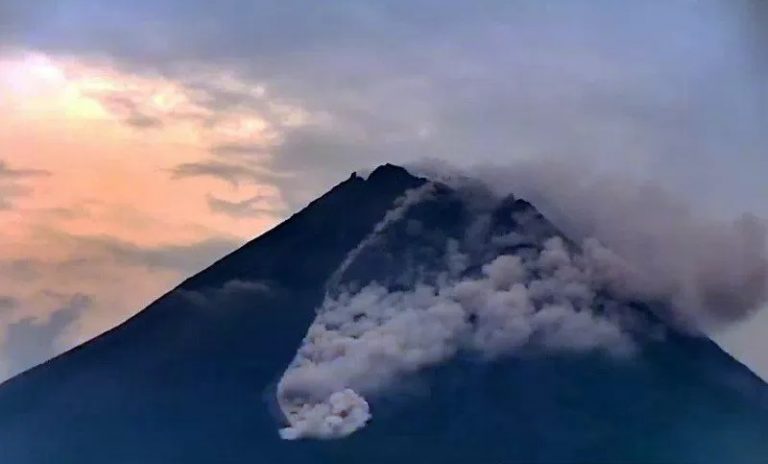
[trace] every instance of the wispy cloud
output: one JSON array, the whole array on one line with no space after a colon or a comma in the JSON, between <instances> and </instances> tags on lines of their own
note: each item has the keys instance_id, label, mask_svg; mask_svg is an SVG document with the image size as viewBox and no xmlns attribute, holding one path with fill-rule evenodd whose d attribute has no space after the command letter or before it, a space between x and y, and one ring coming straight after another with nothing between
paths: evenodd
<instances>
[{"instance_id":1,"label":"wispy cloud","mask_svg":"<svg viewBox=\"0 0 768 464\"><path fill-rule=\"evenodd\" d=\"M77 247L85 256L89 255L113 260L118 263L154 269L167 269L181 272L185 274L196 272L236 249L240 245L239 241L225 238L210 238L197 242L185 244L175 244L156 246L142 246L108 236L78 236L72 235L69 239L77 243Z\"/></svg>"},{"instance_id":2,"label":"wispy cloud","mask_svg":"<svg viewBox=\"0 0 768 464\"><path fill-rule=\"evenodd\" d=\"M144 129L159 128L164 126L163 114L146 102L151 98L151 96L131 94L127 92L119 93L109 93L103 92L90 92L89 97L93 98L99 102L102 106L129 126L139 129ZM150 113L157 113L152 115Z\"/></svg>"},{"instance_id":3,"label":"wispy cloud","mask_svg":"<svg viewBox=\"0 0 768 464\"><path fill-rule=\"evenodd\" d=\"M224 156L246 156L260 158L266 157L268 153L263 144L224 143L224 144L215 145L209 150L213 155Z\"/></svg>"},{"instance_id":4,"label":"wispy cloud","mask_svg":"<svg viewBox=\"0 0 768 464\"><path fill-rule=\"evenodd\" d=\"M172 178L179 179L202 177L208 177L226 181L234 186L238 186L242 183L264 184L272 182L277 178L281 177L265 168L253 165L243 165L211 160L198 162L184 163L178 165L171 169Z\"/></svg>"},{"instance_id":5,"label":"wispy cloud","mask_svg":"<svg viewBox=\"0 0 768 464\"><path fill-rule=\"evenodd\" d=\"M258 195L239 201L231 201L219 198L213 195L208 195L207 199L209 207L213 212L227 215L235 218L256 216L263 215L273 215L279 212L279 209L271 205L269 197L262 195Z\"/></svg>"},{"instance_id":6,"label":"wispy cloud","mask_svg":"<svg viewBox=\"0 0 768 464\"><path fill-rule=\"evenodd\" d=\"M167 270L185 276L197 272L236 249L242 244L241 240L230 237L211 237L196 241L155 245L143 245L108 235L79 235L56 230L45 230L40 237L48 243L55 244L57 248L69 251L62 257L44 257L7 260L0 260L0 274L20 282L39 279L50 274L78 274L81 279L86 279L84 271L90 268L99 269L104 265L117 266L131 266L148 270Z\"/></svg>"},{"instance_id":7,"label":"wispy cloud","mask_svg":"<svg viewBox=\"0 0 768 464\"><path fill-rule=\"evenodd\" d=\"M148 116L140 114L135 114L130 117L125 119L125 123L130 126L139 129L144 129L159 128L164 125L162 119L155 117Z\"/></svg>"},{"instance_id":8,"label":"wispy cloud","mask_svg":"<svg viewBox=\"0 0 768 464\"><path fill-rule=\"evenodd\" d=\"M15 180L33 177L49 176L51 173L48 171L40 169L15 169L10 167L5 160L0 159L0 179L11 180Z\"/></svg>"},{"instance_id":9,"label":"wispy cloud","mask_svg":"<svg viewBox=\"0 0 768 464\"><path fill-rule=\"evenodd\" d=\"M51 172L41 169L19 168L11 168L4 160L0 159L0 211L13 209L15 200L32 192L31 188L23 183L26 181L35 178L51 176Z\"/></svg>"},{"instance_id":10,"label":"wispy cloud","mask_svg":"<svg viewBox=\"0 0 768 464\"><path fill-rule=\"evenodd\" d=\"M31 189L26 187L11 183L4 183L0 180L0 211L13 209L15 199L30 193Z\"/></svg>"},{"instance_id":11,"label":"wispy cloud","mask_svg":"<svg viewBox=\"0 0 768 464\"><path fill-rule=\"evenodd\" d=\"M5 295L0 295L0 313L13 309L17 307L19 303L17 299L11 296Z\"/></svg>"}]
</instances>

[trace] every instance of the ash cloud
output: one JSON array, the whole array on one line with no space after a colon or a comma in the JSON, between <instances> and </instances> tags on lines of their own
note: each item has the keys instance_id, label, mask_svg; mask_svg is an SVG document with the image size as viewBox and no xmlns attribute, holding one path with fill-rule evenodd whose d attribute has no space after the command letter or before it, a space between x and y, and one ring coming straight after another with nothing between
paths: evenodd
<instances>
[{"instance_id":1,"label":"ash cloud","mask_svg":"<svg viewBox=\"0 0 768 464\"><path fill-rule=\"evenodd\" d=\"M569 237L581 241L597 240L614 253L620 262L610 279L614 288L634 298L670 303L670 312L665 316L679 326L695 332L715 330L751 315L768 301L768 245L765 221L751 214L743 214L731 221L709 217L695 210L674 194L656 185L610 174L590 175L587 166L571 162L542 160L537 162L519 163L510 167L492 166L476 167L463 174L422 166L437 177L458 185L467 182L467 176L481 180L498 194L514 193L530 200Z\"/></svg>"},{"instance_id":2,"label":"ash cloud","mask_svg":"<svg viewBox=\"0 0 768 464\"><path fill-rule=\"evenodd\" d=\"M422 168L420 172L453 187L475 219L459 240L446 239L442 269L434 279L408 268L402 272L418 276L405 289L374 281L362 286L343 287L343 274L367 249L384 243L388 228L403 227L410 235L422 233L423 226L409 216L409 210L437 196L434 183L406 193L360 245L348 255L328 285L328 294L295 357L278 384L278 402L289 425L279 432L284 439L317 438L341 438L362 428L373 417L366 397L386 391L398 378L447 361L462 351L488 359L525 353L596 352L618 359L632 358L647 342L662 339L669 328L700 334L748 316L764 303L768 294L768 262L765 225L755 217L745 216L728 223L697 214L669 193L648 184L639 185L625 179L582 175L583 167L541 162L506 168L482 166L466 173ZM489 227L490 211L510 193L531 199L557 228L530 208L512 214L517 227L502 233ZM634 302L650 303L654 313L640 311Z\"/></svg>"}]
</instances>

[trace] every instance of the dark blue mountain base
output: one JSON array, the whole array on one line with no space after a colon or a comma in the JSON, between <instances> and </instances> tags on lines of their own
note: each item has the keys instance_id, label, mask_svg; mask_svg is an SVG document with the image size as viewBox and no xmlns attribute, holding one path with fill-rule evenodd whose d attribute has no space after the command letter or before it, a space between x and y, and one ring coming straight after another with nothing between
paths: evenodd
<instances>
[{"instance_id":1,"label":"dark blue mountain base","mask_svg":"<svg viewBox=\"0 0 768 464\"><path fill-rule=\"evenodd\" d=\"M477 360L470 353L406 379L385 394L369 398L374 417L367 427L345 439L326 441L282 441L276 433L282 422L275 400L276 384L296 351L324 296L325 284L350 250L366 237L403 192L426 182L395 166L383 166L365 180L354 176L284 223L190 279L121 326L0 386L0 464L340 463L512 463L517 462L768 463L768 386L710 341L668 329L664 339L647 340L640 354L626 361L597 354L553 354L525 350L492 362ZM447 237L466 233L469 213L446 191L443 197L415 208L408 216L425 227L416 237L408 232L407 221L387 232L384 242L360 254L342 276L345 283L381 281L393 287L409 283L398 279L407 262L420 262L427 268L438 257L429 251L444 238L429 231L441 230ZM538 215L526 202L510 200L489 218L496 229L515 228L507 213L520 209ZM544 234L558 233L543 219L536 222ZM640 305L638 309L653 321L653 313Z\"/></svg>"}]
</instances>

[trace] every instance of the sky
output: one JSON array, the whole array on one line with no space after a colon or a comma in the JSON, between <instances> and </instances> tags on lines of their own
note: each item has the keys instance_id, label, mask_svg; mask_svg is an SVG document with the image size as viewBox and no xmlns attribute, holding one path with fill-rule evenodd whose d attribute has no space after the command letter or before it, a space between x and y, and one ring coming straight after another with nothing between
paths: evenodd
<instances>
[{"instance_id":1,"label":"sky","mask_svg":"<svg viewBox=\"0 0 768 464\"><path fill-rule=\"evenodd\" d=\"M436 1L422 0L296 2L283 0L113 0L0 0L0 379L8 377L80 343L125 320L190 275L268 229L353 172L387 162L408 164L424 160L461 166L543 159L576 165L574 176L601 174L659 184L705 215L730 221L745 212L768 218L768 7L760 0L652 0L632 3L609 0ZM768 379L768 309L714 335L721 344L763 377Z\"/></svg>"}]
</instances>

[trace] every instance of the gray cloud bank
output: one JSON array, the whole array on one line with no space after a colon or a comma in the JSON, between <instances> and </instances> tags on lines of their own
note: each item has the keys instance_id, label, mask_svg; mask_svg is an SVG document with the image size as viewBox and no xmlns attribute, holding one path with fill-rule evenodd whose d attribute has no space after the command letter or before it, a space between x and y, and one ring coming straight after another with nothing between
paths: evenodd
<instances>
[{"instance_id":1,"label":"gray cloud bank","mask_svg":"<svg viewBox=\"0 0 768 464\"><path fill-rule=\"evenodd\" d=\"M274 180L296 208L336 181L339 172L389 161L399 163L428 155L460 163L465 159L495 161L536 157L546 153L588 159L591 164L656 177L719 208L739 198L746 209L764 206L757 200L768 194L761 173L768 171L768 157L764 157L768 105L765 6L761 0L734 2L728 0L613 2L599 0L498 2L482 5L469 1L399 0L388 2L335 0L318 7L273 0L230 0L226 2L118 0L105 4L92 0L66 0L55 2L4 1L0 42L8 47L32 48L106 58L133 71L161 73L193 85L210 87L199 70L227 69L265 88L269 94L322 117L322 122L287 129L271 156L235 149L240 158L252 158L251 165L296 175L290 180ZM264 105L245 90L207 91L218 95L207 104L228 107ZM217 170L218 174L244 181L253 176ZM230 149L211 152L211 162L233 154Z\"/></svg>"},{"instance_id":2,"label":"gray cloud bank","mask_svg":"<svg viewBox=\"0 0 768 464\"><path fill-rule=\"evenodd\" d=\"M90 297L80 294L70 296L58 295L52 295L55 299L64 300L57 309L45 318L28 317L11 323L5 328L1 345L3 358L0 367L0 374L4 379L19 373L28 368L43 362L61 351L59 338L92 304Z\"/></svg>"}]
</instances>

